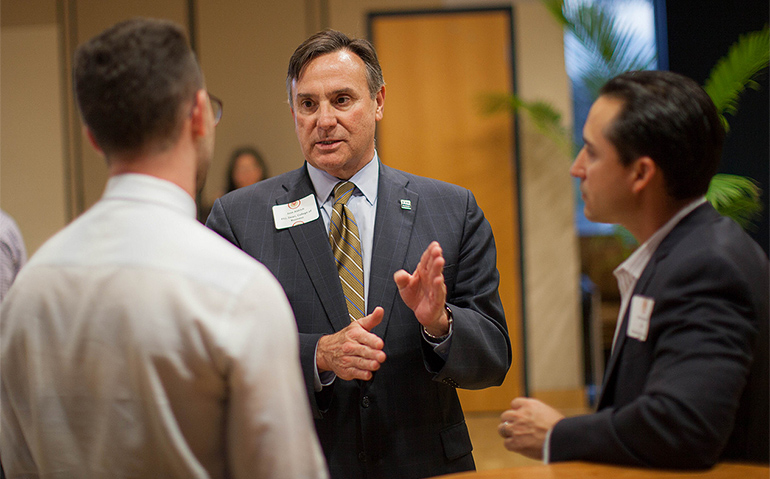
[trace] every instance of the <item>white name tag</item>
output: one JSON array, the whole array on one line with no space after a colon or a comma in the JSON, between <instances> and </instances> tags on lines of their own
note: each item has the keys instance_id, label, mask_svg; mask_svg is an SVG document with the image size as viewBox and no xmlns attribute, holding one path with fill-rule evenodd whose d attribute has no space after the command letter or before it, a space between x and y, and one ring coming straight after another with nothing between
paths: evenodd
<instances>
[{"instance_id":1,"label":"white name tag","mask_svg":"<svg viewBox=\"0 0 770 479\"><path fill-rule=\"evenodd\" d=\"M627 329L627 336L642 341L646 341L649 329L650 318L655 304L654 299L642 296L634 295L631 300L628 326Z\"/></svg>"},{"instance_id":2,"label":"white name tag","mask_svg":"<svg viewBox=\"0 0 770 479\"><path fill-rule=\"evenodd\" d=\"M283 229L299 225L319 219L319 210L313 193L301 199L287 204L273 206L272 208L274 219L276 229Z\"/></svg>"}]
</instances>

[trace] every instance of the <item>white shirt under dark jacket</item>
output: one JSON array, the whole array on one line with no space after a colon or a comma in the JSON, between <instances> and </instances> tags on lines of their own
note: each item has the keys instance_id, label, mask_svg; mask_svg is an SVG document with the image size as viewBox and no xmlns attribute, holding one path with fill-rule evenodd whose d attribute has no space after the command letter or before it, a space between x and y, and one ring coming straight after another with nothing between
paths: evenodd
<instances>
[{"instance_id":1,"label":"white shirt under dark jacket","mask_svg":"<svg viewBox=\"0 0 770 479\"><path fill-rule=\"evenodd\" d=\"M130 174L112 177L100 202L47 242L23 269L3 303L0 330L2 378L0 449L6 477L235 478L327 478L326 467L313 427L299 364L297 331L288 301L276 280L266 268L196 221L193 199L177 185L149 176Z\"/></svg>"}]
</instances>

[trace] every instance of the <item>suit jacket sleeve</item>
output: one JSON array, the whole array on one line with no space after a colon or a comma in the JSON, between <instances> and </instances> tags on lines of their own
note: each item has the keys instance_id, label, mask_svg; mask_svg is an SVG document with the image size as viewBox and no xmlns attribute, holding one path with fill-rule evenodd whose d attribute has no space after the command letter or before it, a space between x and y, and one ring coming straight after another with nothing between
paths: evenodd
<instances>
[{"instance_id":1,"label":"suit jacket sleeve","mask_svg":"<svg viewBox=\"0 0 770 479\"><path fill-rule=\"evenodd\" d=\"M433 379L454 386L469 389L480 389L501 384L511 364L511 347L503 310L498 291L499 275L496 265L496 248L491 228L471 192L465 190L464 204L465 210L460 218L464 218L459 253L454 264L445 264L444 272L447 289L447 302L454 315L452 343L446 361ZM424 348L426 364L437 364L430 347Z\"/></svg>"},{"instance_id":2,"label":"suit jacket sleeve","mask_svg":"<svg viewBox=\"0 0 770 479\"><path fill-rule=\"evenodd\" d=\"M564 419L555 426L551 434L550 451L552 461L583 460L627 465L672 468L704 468L712 466L718 459L730 435L752 361L752 352L762 314L756 307L756 283L767 285L767 266L741 264L730 254L707 254L702 248L685 246L674 250L658 264L651 263L652 275L648 286L637 286L635 293L653 298L655 302L646 342L626 337L612 375L605 382L603 394L612 396L607 407L594 414Z\"/></svg>"}]
</instances>

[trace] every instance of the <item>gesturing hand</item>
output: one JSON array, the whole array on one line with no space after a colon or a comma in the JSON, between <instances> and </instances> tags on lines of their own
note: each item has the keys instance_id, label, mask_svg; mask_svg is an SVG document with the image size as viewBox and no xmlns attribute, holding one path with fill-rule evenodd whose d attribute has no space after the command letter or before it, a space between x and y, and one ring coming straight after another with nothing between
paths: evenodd
<instances>
[{"instance_id":1,"label":"gesturing hand","mask_svg":"<svg viewBox=\"0 0 770 479\"><path fill-rule=\"evenodd\" d=\"M319 371L333 371L337 377L346 380L358 379L367 380L371 379L373 371L378 370L381 363L385 361L386 355L382 350L384 343L381 338L369 331L380 323L384 315L384 309L378 306L371 314L353 322L343 329L334 334L321 337L318 343L316 355L317 366Z\"/></svg>"},{"instance_id":2,"label":"gesturing hand","mask_svg":"<svg viewBox=\"0 0 770 479\"><path fill-rule=\"evenodd\" d=\"M448 319L444 307L446 299L446 288L443 275L444 259L440 245L434 241L426 248L413 274L401 269L394 274L394 279L404 302L414 313L419 322L434 336L442 336L448 332Z\"/></svg>"}]
</instances>

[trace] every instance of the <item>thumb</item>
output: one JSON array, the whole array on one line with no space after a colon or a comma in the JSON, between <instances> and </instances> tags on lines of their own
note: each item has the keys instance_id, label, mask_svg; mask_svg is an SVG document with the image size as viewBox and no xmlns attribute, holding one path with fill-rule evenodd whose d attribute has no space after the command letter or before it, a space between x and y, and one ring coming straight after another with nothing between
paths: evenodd
<instances>
[{"instance_id":1,"label":"thumb","mask_svg":"<svg viewBox=\"0 0 770 479\"><path fill-rule=\"evenodd\" d=\"M369 332L381 322L384 316L384 308L377 306L371 314L363 317L357 320L357 324Z\"/></svg>"},{"instance_id":2,"label":"thumb","mask_svg":"<svg viewBox=\"0 0 770 479\"><path fill-rule=\"evenodd\" d=\"M393 277L398 289L400 290L404 288L408 285L411 276L408 272L402 269L396 272L395 272Z\"/></svg>"}]
</instances>

